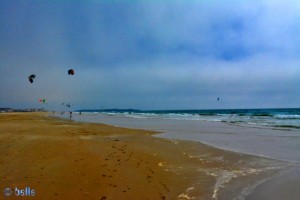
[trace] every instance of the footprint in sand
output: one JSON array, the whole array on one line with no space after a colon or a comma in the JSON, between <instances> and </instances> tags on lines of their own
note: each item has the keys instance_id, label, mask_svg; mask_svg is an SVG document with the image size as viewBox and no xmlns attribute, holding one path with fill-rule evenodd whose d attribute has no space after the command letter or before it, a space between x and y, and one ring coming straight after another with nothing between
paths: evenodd
<instances>
[{"instance_id":1,"label":"footprint in sand","mask_svg":"<svg viewBox=\"0 0 300 200\"><path fill-rule=\"evenodd\" d=\"M151 183L151 178L153 178L149 175L147 176L148 182L149 183Z\"/></svg>"},{"instance_id":2,"label":"footprint in sand","mask_svg":"<svg viewBox=\"0 0 300 200\"><path fill-rule=\"evenodd\" d=\"M112 187L116 188L117 186L118 185L109 184L110 187Z\"/></svg>"},{"instance_id":3,"label":"footprint in sand","mask_svg":"<svg viewBox=\"0 0 300 200\"><path fill-rule=\"evenodd\" d=\"M150 171L153 175L154 173L154 172L151 168L147 168L149 172Z\"/></svg>"},{"instance_id":4,"label":"footprint in sand","mask_svg":"<svg viewBox=\"0 0 300 200\"><path fill-rule=\"evenodd\" d=\"M160 181L160 183L164 188L168 193L170 191L167 186L167 185Z\"/></svg>"}]
</instances>

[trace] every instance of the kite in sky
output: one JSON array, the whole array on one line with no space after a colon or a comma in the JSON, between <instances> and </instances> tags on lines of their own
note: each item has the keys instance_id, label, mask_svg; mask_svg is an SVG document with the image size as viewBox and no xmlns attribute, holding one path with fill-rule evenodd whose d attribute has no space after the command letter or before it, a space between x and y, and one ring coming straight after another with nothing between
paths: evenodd
<instances>
[{"instance_id":1,"label":"kite in sky","mask_svg":"<svg viewBox=\"0 0 300 200\"><path fill-rule=\"evenodd\" d=\"M33 79L37 77L35 76L37 75L33 74L28 77L28 78L31 84L32 82L33 84Z\"/></svg>"},{"instance_id":2,"label":"kite in sky","mask_svg":"<svg viewBox=\"0 0 300 200\"><path fill-rule=\"evenodd\" d=\"M45 104L46 104L46 99L39 99L39 102Z\"/></svg>"},{"instance_id":3,"label":"kite in sky","mask_svg":"<svg viewBox=\"0 0 300 200\"><path fill-rule=\"evenodd\" d=\"M74 70L73 69L69 69L68 71L68 75L74 75Z\"/></svg>"}]
</instances>

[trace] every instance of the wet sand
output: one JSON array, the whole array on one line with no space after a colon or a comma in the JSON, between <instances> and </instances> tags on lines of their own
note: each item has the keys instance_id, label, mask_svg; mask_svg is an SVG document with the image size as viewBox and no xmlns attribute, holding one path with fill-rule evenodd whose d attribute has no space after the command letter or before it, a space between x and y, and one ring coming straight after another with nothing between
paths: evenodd
<instances>
[{"instance_id":1,"label":"wet sand","mask_svg":"<svg viewBox=\"0 0 300 200\"><path fill-rule=\"evenodd\" d=\"M49 117L47 113L0 113L0 164L1 190L9 186L14 192L14 188L22 189L29 187L35 191L34 199L129 199L220 199L232 199L247 195L252 188L257 182L277 173L284 167L285 163L277 161L221 150L196 142L191 142L158 138L152 136L156 132L121 128L98 124L76 122ZM7 198L1 191L3 199L20 199L13 194Z\"/></svg>"},{"instance_id":2,"label":"wet sand","mask_svg":"<svg viewBox=\"0 0 300 200\"><path fill-rule=\"evenodd\" d=\"M300 192L299 188L300 182L300 167L293 169L286 172L287 173L280 174L271 178L260 185L256 188L252 194L247 197L247 200L269 200L267 199L274 200L299 200L300 198Z\"/></svg>"}]
</instances>

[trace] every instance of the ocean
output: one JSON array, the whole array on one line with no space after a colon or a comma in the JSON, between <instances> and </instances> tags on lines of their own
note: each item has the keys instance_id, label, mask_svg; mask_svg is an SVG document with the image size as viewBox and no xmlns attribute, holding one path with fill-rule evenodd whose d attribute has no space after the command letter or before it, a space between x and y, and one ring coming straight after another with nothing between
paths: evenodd
<instances>
[{"instance_id":1,"label":"ocean","mask_svg":"<svg viewBox=\"0 0 300 200\"><path fill-rule=\"evenodd\" d=\"M171 139L187 140L201 142L217 148L228 150L236 152L260 156L274 159L300 163L300 108L290 108L288 109L241 109L207 110L158 110L146 111L130 109L83 110L78 110L73 113L72 120L85 122L102 123L122 127L150 130L159 132L156 137ZM58 115L59 117L70 118L67 113L63 115Z\"/></svg>"},{"instance_id":2,"label":"ocean","mask_svg":"<svg viewBox=\"0 0 300 200\"><path fill-rule=\"evenodd\" d=\"M118 115L131 118L152 119L164 119L183 120L210 121L230 123L236 123L242 125L252 125L272 127L292 128L296 129L300 129L300 108L287 108L283 109L282 108L278 109L236 109L202 110L149 110L121 109L92 110L80 110L78 111L90 113L100 113L108 115Z\"/></svg>"}]
</instances>

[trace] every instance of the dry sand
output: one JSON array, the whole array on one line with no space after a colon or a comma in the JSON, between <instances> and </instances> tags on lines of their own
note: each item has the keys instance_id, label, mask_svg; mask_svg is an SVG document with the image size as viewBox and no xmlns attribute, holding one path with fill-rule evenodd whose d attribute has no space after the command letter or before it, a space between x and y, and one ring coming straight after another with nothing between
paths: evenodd
<instances>
[{"instance_id":1,"label":"dry sand","mask_svg":"<svg viewBox=\"0 0 300 200\"><path fill-rule=\"evenodd\" d=\"M200 143L170 140L153 137L154 132L149 131L120 128L100 124L82 123L48 117L47 113L0 113L0 174L1 180L0 184L1 190L0 199L19 199L13 194L9 197L5 197L2 192L5 187L22 189L29 187L35 190L35 198L27 197L25 199L90 199L140 200L173 199L229 199L242 188L244 182L248 184L254 182L258 176L262 177L267 175L261 173L263 168L269 166L271 161L264 159L216 149ZM228 183L232 185L231 189L226 189ZM243 177L237 181L238 177Z\"/></svg>"}]
</instances>

